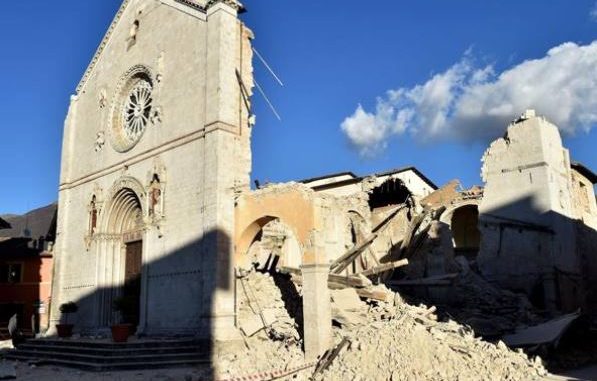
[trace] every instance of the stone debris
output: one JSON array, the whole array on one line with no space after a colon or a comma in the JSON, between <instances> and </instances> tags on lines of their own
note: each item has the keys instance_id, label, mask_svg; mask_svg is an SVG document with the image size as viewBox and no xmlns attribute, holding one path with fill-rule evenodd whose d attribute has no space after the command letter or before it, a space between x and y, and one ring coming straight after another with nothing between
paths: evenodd
<instances>
[{"instance_id":1,"label":"stone debris","mask_svg":"<svg viewBox=\"0 0 597 381\"><path fill-rule=\"evenodd\" d=\"M438 322L434 307L428 308L423 305L417 307L402 303L397 304L383 303L363 304L367 312L368 322L351 331L340 329L335 332L339 343L340 339L348 338L350 344L317 379L324 380L475 380L483 379L494 380L539 380L547 374L540 359L529 359L524 353L512 351L503 343L492 344L475 337L474 332L469 327L460 325L454 321Z\"/></svg>"},{"instance_id":2,"label":"stone debris","mask_svg":"<svg viewBox=\"0 0 597 381\"><path fill-rule=\"evenodd\" d=\"M331 290L331 298L332 320L337 324L347 329L354 329L360 325L366 324L367 320L366 314L363 308L363 305L355 289L349 288L341 290Z\"/></svg>"},{"instance_id":3,"label":"stone debris","mask_svg":"<svg viewBox=\"0 0 597 381\"><path fill-rule=\"evenodd\" d=\"M523 353L510 350L501 342L494 344L476 338L473 330L454 321L439 322L435 307L415 306L404 303L399 295L379 285L377 289L393 296L388 302L359 298L354 289L331 290L335 345L322 359L318 365L280 379L307 380L313 377L317 380L474 380L484 379L515 380L538 380L547 375L540 358L530 359ZM255 321L255 317L268 316L261 321L261 328L252 336L244 337L245 347L234 353L221 354L220 360L222 365L218 379L246 376L266 371L290 369L305 364L299 326L289 312L288 307L294 317L298 316L296 308L301 305L300 288L290 284L295 291L287 291L289 275L254 272L243 273L238 312L241 327L246 320Z\"/></svg>"},{"instance_id":4,"label":"stone debris","mask_svg":"<svg viewBox=\"0 0 597 381\"><path fill-rule=\"evenodd\" d=\"M401 241L398 257L408 258L408 266L403 268L390 280L385 282L413 300L429 302L440 307L442 317L447 316L472 327L476 334L488 338L495 338L513 331L521 325L534 325L544 321L525 295L514 293L490 283L480 274L475 259L471 263L465 256L455 256L452 233L448 225L440 221L447 207L464 198L477 197L481 191L475 188L465 191L458 191L460 184L456 181L452 181L442 188L432 193L420 202L425 207L419 212L413 211L414 218L407 224L408 228Z\"/></svg>"},{"instance_id":5,"label":"stone debris","mask_svg":"<svg viewBox=\"0 0 597 381\"><path fill-rule=\"evenodd\" d=\"M302 317L296 320L287 312L300 313L301 297L294 296L287 307L284 301L284 297L273 276L268 273L253 271L239 276L239 286L238 317L240 326L243 331L248 324L252 328L247 330L253 334L243 333L244 347L237 348L233 351L222 351L217 361L220 365L216 375L218 379L226 379L237 376L253 374L270 370L287 368L305 363L302 348L302 341L297 321L302 321Z\"/></svg>"},{"instance_id":6,"label":"stone debris","mask_svg":"<svg viewBox=\"0 0 597 381\"><path fill-rule=\"evenodd\" d=\"M346 310L351 310L353 311L361 309L362 303L356 291L351 288L340 290L333 290L330 292L332 301L337 307Z\"/></svg>"},{"instance_id":7,"label":"stone debris","mask_svg":"<svg viewBox=\"0 0 597 381\"><path fill-rule=\"evenodd\" d=\"M460 322L471 326L477 334L486 337L496 337L514 331L519 325L534 325L544 321L525 295L514 293L491 284L478 274L472 271L468 271L455 278L450 292L449 303L442 305L446 312Z\"/></svg>"}]
</instances>

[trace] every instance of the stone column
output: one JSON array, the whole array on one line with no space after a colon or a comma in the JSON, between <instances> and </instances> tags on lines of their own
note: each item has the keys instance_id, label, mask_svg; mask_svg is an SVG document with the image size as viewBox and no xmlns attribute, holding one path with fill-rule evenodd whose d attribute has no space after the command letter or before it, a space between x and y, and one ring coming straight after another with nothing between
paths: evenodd
<instances>
[{"instance_id":1,"label":"stone column","mask_svg":"<svg viewBox=\"0 0 597 381\"><path fill-rule=\"evenodd\" d=\"M330 295L328 287L329 264L306 264L301 267L303 283L303 312L305 357L307 361L311 361L315 360L330 348L332 341L331 310Z\"/></svg>"}]
</instances>

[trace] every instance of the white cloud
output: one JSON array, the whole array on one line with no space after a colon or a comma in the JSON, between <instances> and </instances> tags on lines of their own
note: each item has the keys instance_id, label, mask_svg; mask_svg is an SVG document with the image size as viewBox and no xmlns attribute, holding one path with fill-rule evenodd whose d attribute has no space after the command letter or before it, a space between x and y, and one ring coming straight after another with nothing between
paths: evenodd
<instances>
[{"instance_id":1,"label":"white cloud","mask_svg":"<svg viewBox=\"0 0 597 381\"><path fill-rule=\"evenodd\" d=\"M493 66L478 67L468 51L458 63L441 73L435 75L426 82L411 88L401 88L388 91L384 96L377 99L375 112L367 112L360 104L353 115L346 118L341 126L351 143L364 155L371 155L383 149L391 136L409 133L421 141L431 141L439 139L486 140L501 135L508 123L528 108L533 108L556 124L564 134L572 135L578 131L589 131L597 122L597 40L590 44L582 46L569 42L550 49L543 58L525 61L500 73L496 73Z\"/></svg>"}]
</instances>

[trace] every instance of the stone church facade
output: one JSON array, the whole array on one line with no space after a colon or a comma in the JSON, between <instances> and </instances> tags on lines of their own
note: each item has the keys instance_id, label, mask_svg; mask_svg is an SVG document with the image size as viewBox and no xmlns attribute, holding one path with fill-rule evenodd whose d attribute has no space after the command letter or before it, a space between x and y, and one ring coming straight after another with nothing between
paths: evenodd
<instances>
[{"instance_id":1,"label":"stone church facade","mask_svg":"<svg viewBox=\"0 0 597 381\"><path fill-rule=\"evenodd\" d=\"M116 16L71 100L64 130L51 321L51 328L61 320L59 305L72 300L80 304L75 324L81 332L99 332L117 322L119 316L112 308L115 299L124 297L133 307L132 319L139 333L150 335L189 334L225 339L234 325L234 278L232 262L235 194L249 189L251 120L250 99L252 85L252 34L237 17L243 6L234 0L125 0Z\"/></svg>"}]
</instances>

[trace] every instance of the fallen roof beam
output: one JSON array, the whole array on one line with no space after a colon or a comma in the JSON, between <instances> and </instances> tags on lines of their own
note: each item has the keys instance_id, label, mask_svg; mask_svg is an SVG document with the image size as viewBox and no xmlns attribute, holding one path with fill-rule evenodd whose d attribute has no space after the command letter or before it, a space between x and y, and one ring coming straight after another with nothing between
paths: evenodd
<instances>
[{"instance_id":1,"label":"fallen roof beam","mask_svg":"<svg viewBox=\"0 0 597 381\"><path fill-rule=\"evenodd\" d=\"M388 284L392 286L435 286L452 285L452 279L456 278L460 274L454 273L449 274L418 279L405 280L389 281Z\"/></svg>"},{"instance_id":2,"label":"fallen roof beam","mask_svg":"<svg viewBox=\"0 0 597 381\"><path fill-rule=\"evenodd\" d=\"M372 282L367 278L363 276L359 275L350 275L328 274L328 282L332 282L336 284L342 285L345 289L347 287L360 288L367 287L372 285ZM281 273L296 276L302 276L302 273L300 269L288 267L280 267L278 271Z\"/></svg>"},{"instance_id":3,"label":"fallen roof beam","mask_svg":"<svg viewBox=\"0 0 597 381\"><path fill-rule=\"evenodd\" d=\"M407 266L409 263L408 259L404 259L397 261L380 265L363 271L358 274L360 274L366 276L371 276L388 271L392 270L399 267Z\"/></svg>"},{"instance_id":4,"label":"fallen roof beam","mask_svg":"<svg viewBox=\"0 0 597 381\"><path fill-rule=\"evenodd\" d=\"M343 255L339 258L334 261L330 266L330 271L337 274L341 272L349 266L363 251L366 248L377 238L378 234L372 234L363 242L355 246L349 250Z\"/></svg>"},{"instance_id":5,"label":"fallen roof beam","mask_svg":"<svg viewBox=\"0 0 597 381\"><path fill-rule=\"evenodd\" d=\"M362 298L380 301L385 302L392 300L394 294L385 290L371 287L363 288L357 288L349 286L345 284L331 281L328 281L328 288L331 290L340 290L348 288L353 288L356 292L358 296ZM294 283L298 285L303 285L303 281L301 276L293 274L291 278Z\"/></svg>"}]
</instances>

